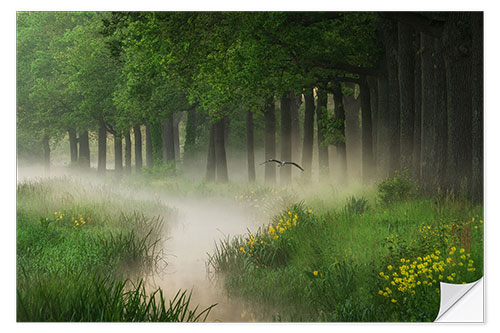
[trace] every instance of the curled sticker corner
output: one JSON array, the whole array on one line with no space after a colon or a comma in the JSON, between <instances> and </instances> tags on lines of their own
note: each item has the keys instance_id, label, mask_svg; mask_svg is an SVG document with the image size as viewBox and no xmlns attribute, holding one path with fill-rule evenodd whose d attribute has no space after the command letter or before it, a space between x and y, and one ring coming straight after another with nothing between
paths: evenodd
<instances>
[{"instance_id":1,"label":"curled sticker corner","mask_svg":"<svg viewBox=\"0 0 500 333\"><path fill-rule=\"evenodd\" d=\"M452 284L440 282L441 296L439 312L434 322L484 322L484 316L483 277L474 282L466 284Z\"/></svg>"}]
</instances>

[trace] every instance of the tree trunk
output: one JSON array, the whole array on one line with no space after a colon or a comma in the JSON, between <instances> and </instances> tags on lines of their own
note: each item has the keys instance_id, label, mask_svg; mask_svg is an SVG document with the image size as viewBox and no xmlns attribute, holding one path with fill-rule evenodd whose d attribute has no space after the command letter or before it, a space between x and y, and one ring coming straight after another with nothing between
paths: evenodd
<instances>
[{"instance_id":1,"label":"tree trunk","mask_svg":"<svg viewBox=\"0 0 500 333\"><path fill-rule=\"evenodd\" d=\"M470 41L471 33L467 24L470 19L470 13L451 12L443 33L443 40L445 49L446 87L448 118L448 147L447 174L449 178L449 186L457 193L464 189L469 191L472 174L472 66L470 50Z\"/></svg>"},{"instance_id":2,"label":"tree trunk","mask_svg":"<svg viewBox=\"0 0 500 333\"><path fill-rule=\"evenodd\" d=\"M140 173L142 168L143 163L142 156L142 137L141 130L140 126L135 126L134 129L134 139L135 159L135 163L136 173Z\"/></svg>"},{"instance_id":3,"label":"tree trunk","mask_svg":"<svg viewBox=\"0 0 500 333\"><path fill-rule=\"evenodd\" d=\"M276 141L275 134L276 130L275 107L273 97L269 97L266 101L264 106L265 134L265 160L274 159L276 158ZM276 166L271 163L265 163L265 184L276 184Z\"/></svg>"},{"instance_id":4,"label":"tree trunk","mask_svg":"<svg viewBox=\"0 0 500 333\"><path fill-rule=\"evenodd\" d=\"M417 33L415 40L416 49L419 49L415 58L414 85L414 113L413 146L412 169L411 173L414 179L420 180L421 176L421 132L422 110L422 84L421 86L422 72L421 67L422 63L420 33Z\"/></svg>"},{"instance_id":5,"label":"tree trunk","mask_svg":"<svg viewBox=\"0 0 500 333\"><path fill-rule=\"evenodd\" d=\"M362 149L362 179L365 184L370 182L372 178L372 173L374 166L373 160L372 125L372 116L370 94L368 83L366 78L362 78L360 84L361 115L361 127Z\"/></svg>"},{"instance_id":6,"label":"tree trunk","mask_svg":"<svg viewBox=\"0 0 500 333\"><path fill-rule=\"evenodd\" d=\"M132 169L131 165L132 155L132 147L131 143L130 130L126 130L125 133L125 173L130 174Z\"/></svg>"},{"instance_id":7,"label":"tree trunk","mask_svg":"<svg viewBox=\"0 0 500 333\"><path fill-rule=\"evenodd\" d=\"M193 105L188 109L187 114L186 127L186 131L184 147L184 154L185 158L189 159L194 155L194 151L196 143L196 133L197 129L196 120L196 107Z\"/></svg>"},{"instance_id":8,"label":"tree trunk","mask_svg":"<svg viewBox=\"0 0 500 333\"><path fill-rule=\"evenodd\" d=\"M399 22L398 25L398 69L399 81L401 122L400 131L400 163L402 169L411 170L413 163L413 147L415 107L414 97L415 91L414 85L415 81L415 55L414 42L415 34L413 30L409 25Z\"/></svg>"},{"instance_id":9,"label":"tree trunk","mask_svg":"<svg viewBox=\"0 0 500 333\"><path fill-rule=\"evenodd\" d=\"M255 166L254 143L254 129L253 114L251 110L246 110L246 128L247 150L247 155L248 177L248 181L251 183L255 182L256 175L255 174Z\"/></svg>"},{"instance_id":10,"label":"tree trunk","mask_svg":"<svg viewBox=\"0 0 500 333\"><path fill-rule=\"evenodd\" d=\"M145 125L146 149L146 167L148 168L152 168L153 166L153 148L151 132L151 127L148 121Z\"/></svg>"},{"instance_id":11,"label":"tree trunk","mask_svg":"<svg viewBox=\"0 0 500 333\"><path fill-rule=\"evenodd\" d=\"M226 148L225 139L226 135L225 126L227 122L226 117L224 117L215 124L215 149L216 171L216 183L228 183L228 176L226 154Z\"/></svg>"},{"instance_id":12,"label":"tree trunk","mask_svg":"<svg viewBox=\"0 0 500 333\"><path fill-rule=\"evenodd\" d=\"M316 117L318 137L318 148L319 170L319 177L320 181L326 181L329 177L329 167L328 150L328 146L323 144L324 140L324 123L323 114L327 112L327 92L322 89L318 88L317 95L316 113Z\"/></svg>"},{"instance_id":13,"label":"tree trunk","mask_svg":"<svg viewBox=\"0 0 500 333\"><path fill-rule=\"evenodd\" d=\"M79 141L78 139L79 145L79 163L80 167L88 169L89 167L90 169L90 155L89 142L89 138L88 131L84 131L79 134Z\"/></svg>"},{"instance_id":14,"label":"tree trunk","mask_svg":"<svg viewBox=\"0 0 500 333\"><path fill-rule=\"evenodd\" d=\"M180 157L180 145L179 130L179 126L181 119L182 121L183 113L179 112L174 114L173 129L174 141L175 159L179 159Z\"/></svg>"},{"instance_id":15,"label":"tree trunk","mask_svg":"<svg viewBox=\"0 0 500 333\"><path fill-rule=\"evenodd\" d=\"M398 23L390 21L387 25L385 41L387 65L388 104L388 124L390 149L389 172L390 175L394 175L394 172L400 168L400 105L398 71Z\"/></svg>"},{"instance_id":16,"label":"tree trunk","mask_svg":"<svg viewBox=\"0 0 500 333\"><path fill-rule=\"evenodd\" d=\"M230 118L228 116L224 116L224 145L225 149L227 149L227 145L229 141L230 122Z\"/></svg>"},{"instance_id":17,"label":"tree trunk","mask_svg":"<svg viewBox=\"0 0 500 333\"><path fill-rule=\"evenodd\" d=\"M119 135L114 134L114 168L116 176L121 176L123 167L123 160L122 155L123 157L122 146L122 137Z\"/></svg>"},{"instance_id":18,"label":"tree trunk","mask_svg":"<svg viewBox=\"0 0 500 333\"><path fill-rule=\"evenodd\" d=\"M73 166L73 167L77 164L78 160L78 142L76 134L76 130L72 129L68 129L68 133L70 146L70 156L71 166Z\"/></svg>"},{"instance_id":19,"label":"tree trunk","mask_svg":"<svg viewBox=\"0 0 500 333\"><path fill-rule=\"evenodd\" d=\"M435 51L434 38L421 33L421 98L422 102L421 123L421 168L420 172L422 181L426 187L431 188L435 186L437 182L437 153L436 144L438 140L438 134L436 130L437 114L436 106L437 92L438 88L435 83L434 67L435 63Z\"/></svg>"},{"instance_id":20,"label":"tree trunk","mask_svg":"<svg viewBox=\"0 0 500 333\"><path fill-rule=\"evenodd\" d=\"M339 82L333 82L333 92L335 109L335 119L341 122L340 134L344 137L346 136L345 131L345 111L343 101L343 97L341 85ZM336 144L336 148L338 161L338 169L337 180L339 184L343 184L347 183L347 165L346 146L346 142L344 141Z\"/></svg>"},{"instance_id":21,"label":"tree trunk","mask_svg":"<svg viewBox=\"0 0 500 333\"><path fill-rule=\"evenodd\" d=\"M153 167L157 161L162 161L163 157L163 130L161 122L156 120L149 123L151 140L152 162Z\"/></svg>"},{"instance_id":22,"label":"tree trunk","mask_svg":"<svg viewBox=\"0 0 500 333\"><path fill-rule=\"evenodd\" d=\"M106 156L107 132L103 122L101 120L100 125L98 131L98 165L97 170L98 174L103 175L105 174L106 170Z\"/></svg>"},{"instance_id":23,"label":"tree trunk","mask_svg":"<svg viewBox=\"0 0 500 333\"><path fill-rule=\"evenodd\" d=\"M377 98L378 102L377 113L377 144L376 149L377 153L376 155L377 177L381 179L387 178L390 174L389 172L390 168L390 137L389 122L388 93L389 95L387 80L386 76L380 75L377 78Z\"/></svg>"},{"instance_id":24,"label":"tree trunk","mask_svg":"<svg viewBox=\"0 0 500 333\"><path fill-rule=\"evenodd\" d=\"M473 12L471 25L472 33L472 196L475 202L483 202L483 12Z\"/></svg>"},{"instance_id":25,"label":"tree trunk","mask_svg":"<svg viewBox=\"0 0 500 333\"><path fill-rule=\"evenodd\" d=\"M436 175L436 184L440 186L446 183L447 147L448 134L447 117L447 111L446 82L446 74L443 56L442 44L440 40L436 39L434 41L435 50L434 63L434 79L436 90L435 96L436 124L437 141L435 142L436 148Z\"/></svg>"},{"instance_id":26,"label":"tree trunk","mask_svg":"<svg viewBox=\"0 0 500 333\"><path fill-rule=\"evenodd\" d=\"M291 143L292 151L291 160L299 162L300 158L301 149L300 144L300 128L299 109L302 102L301 96L296 96L292 91L290 94L290 103L291 125ZM296 169L298 172L302 172L300 170Z\"/></svg>"},{"instance_id":27,"label":"tree trunk","mask_svg":"<svg viewBox=\"0 0 500 333\"><path fill-rule=\"evenodd\" d=\"M42 141L42 143L44 150L44 164L43 162L45 172L49 172L50 170L50 151L49 136L45 135Z\"/></svg>"},{"instance_id":28,"label":"tree trunk","mask_svg":"<svg viewBox=\"0 0 500 333\"><path fill-rule=\"evenodd\" d=\"M216 124L211 122L210 133L208 150L207 159L207 164L206 177L205 177L207 182L213 182L215 181L216 173L216 163L215 144L215 140Z\"/></svg>"},{"instance_id":29,"label":"tree trunk","mask_svg":"<svg viewBox=\"0 0 500 333\"><path fill-rule=\"evenodd\" d=\"M302 153L302 165L304 169L304 175L307 180L310 180L311 176L312 160L313 147L314 131L314 115L315 109L313 92L311 88L304 89L305 108L304 119L304 133Z\"/></svg>"},{"instance_id":30,"label":"tree trunk","mask_svg":"<svg viewBox=\"0 0 500 333\"><path fill-rule=\"evenodd\" d=\"M167 115L167 119L163 124L163 143L164 161L167 163L173 163L175 166L175 159L174 124L174 117L172 113Z\"/></svg>"},{"instance_id":31,"label":"tree trunk","mask_svg":"<svg viewBox=\"0 0 500 333\"><path fill-rule=\"evenodd\" d=\"M377 135L378 129L377 131L378 108L379 104L378 103L378 94L377 79L374 77L367 77L367 81L370 93L370 105L371 109L372 129L372 143L373 159L373 163L372 176L375 175L377 166L376 164L377 148Z\"/></svg>"},{"instance_id":32,"label":"tree trunk","mask_svg":"<svg viewBox=\"0 0 500 333\"><path fill-rule=\"evenodd\" d=\"M346 140L345 144L346 154L346 162L348 167L348 171L346 176L350 179L357 179L361 178L361 141L360 118L361 101L359 94L357 99L354 94L356 93L356 87L354 83L346 82L345 86L353 90L353 95L343 95L343 103L345 114L345 136Z\"/></svg>"},{"instance_id":33,"label":"tree trunk","mask_svg":"<svg viewBox=\"0 0 500 333\"><path fill-rule=\"evenodd\" d=\"M281 98L280 103L281 125L280 144L281 148L280 159L283 161L291 161L292 154L291 137L291 125L292 127L291 108L292 99L291 97L292 93L289 92L284 94ZM286 185L291 183L291 165L287 165L280 168L280 184Z\"/></svg>"}]
</instances>

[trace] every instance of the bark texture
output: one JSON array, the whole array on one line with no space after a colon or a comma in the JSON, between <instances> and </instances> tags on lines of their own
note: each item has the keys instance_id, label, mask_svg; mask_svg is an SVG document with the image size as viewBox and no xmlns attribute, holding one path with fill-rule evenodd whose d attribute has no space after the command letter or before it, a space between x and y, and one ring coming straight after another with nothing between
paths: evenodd
<instances>
[{"instance_id":1,"label":"bark texture","mask_svg":"<svg viewBox=\"0 0 500 333\"><path fill-rule=\"evenodd\" d=\"M98 131L98 163L97 172L102 175L105 174L107 161L106 158L106 154L107 146L106 148L107 140L107 132L103 122L101 122Z\"/></svg>"},{"instance_id":2,"label":"bark texture","mask_svg":"<svg viewBox=\"0 0 500 333\"><path fill-rule=\"evenodd\" d=\"M275 107L273 97L269 97L266 101L264 106L265 134L265 160L274 159L276 158L276 124ZM265 184L272 184L276 183L276 166L271 163L265 163Z\"/></svg>"},{"instance_id":3,"label":"bark texture","mask_svg":"<svg viewBox=\"0 0 500 333\"><path fill-rule=\"evenodd\" d=\"M281 150L280 159L284 161L291 161L292 157L292 151L291 132L292 128L291 107L292 100L291 96L292 92L284 94L281 98L280 108L281 118L281 126L280 145ZM291 183L291 166L287 165L280 168L280 184L286 185Z\"/></svg>"},{"instance_id":4,"label":"bark texture","mask_svg":"<svg viewBox=\"0 0 500 333\"><path fill-rule=\"evenodd\" d=\"M123 158L122 141L122 137L119 135L114 134L114 167L115 173L118 177L122 174L123 166Z\"/></svg>"},{"instance_id":5,"label":"bark texture","mask_svg":"<svg viewBox=\"0 0 500 333\"><path fill-rule=\"evenodd\" d=\"M246 129L247 151L247 157L248 177L248 181L251 183L255 182L256 175L255 172L255 166L254 143L254 129L253 114L250 110L246 110Z\"/></svg>"},{"instance_id":6,"label":"bark texture","mask_svg":"<svg viewBox=\"0 0 500 333\"><path fill-rule=\"evenodd\" d=\"M130 134L130 130L126 130L124 135L125 141L125 167L124 169L125 173L130 174L132 169L131 165L132 155L132 147Z\"/></svg>"},{"instance_id":7,"label":"bark texture","mask_svg":"<svg viewBox=\"0 0 500 333\"><path fill-rule=\"evenodd\" d=\"M75 166L77 164L78 160L78 142L76 132L77 131L73 129L69 129L68 132L70 147L70 156L71 166Z\"/></svg>"},{"instance_id":8,"label":"bark texture","mask_svg":"<svg viewBox=\"0 0 500 333\"><path fill-rule=\"evenodd\" d=\"M81 131L79 135L79 141L78 139L79 145L79 163L80 167L88 169L89 167L90 169L90 155L89 142L89 138L88 131Z\"/></svg>"},{"instance_id":9,"label":"bark texture","mask_svg":"<svg viewBox=\"0 0 500 333\"><path fill-rule=\"evenodd\" d=\"M135 159L135 165L136 173L140 173L143 165L142 152L142 135L140 126L135 126L134 129L134 139Z\"/></svg>"},{"instance_id":10,"label":"bark texture","mask_svg":"<svg viewBox=\"0 0 500 333\"><path fill-rule=\"evenodd\" d=\"M318 137L318 149L319 171L319 175L320 181L329 178L329 167L328 150L328 146L323 144L324 140L324 124L323 114L327 112L327 92L322 89L318 89L317 93L316 116L317 127Z\"/></svg>"},{"instance_id":11,"label":"bark texture","mask_svg":"<svg viewBox=\"0 0 500 333\"><path fill-rule=\"evenodd\" d=\"M313 148L314 132L314 119L315 109L313 92L311 88L306 88L308 89L304 89L304 93L305 107L303 129L304 135L303 139L302 156L302 166L304 169L304 176L307 180L311 178L312 159Z\"/></svg>"}]
</instances>

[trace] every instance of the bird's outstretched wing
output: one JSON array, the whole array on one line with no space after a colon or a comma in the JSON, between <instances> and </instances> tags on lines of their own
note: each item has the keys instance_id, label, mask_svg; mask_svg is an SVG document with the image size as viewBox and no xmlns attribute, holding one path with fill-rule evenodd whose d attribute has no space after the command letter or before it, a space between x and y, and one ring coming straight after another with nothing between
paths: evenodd
<instances>
[{"instance_id":1,"label":"bird's outstretched wing","mask_svg":"<svg viewBox=\"0 0 500 333\"><path fill-rule=\"evenodd\" d=\"M270 159L266 161L260 164L260 165L271 162L275 162L279 164L281 164L281 161L274 159Z\"/></svg>"},{"instance_id":2,"label":"bird's outstretched wing","mask_svg":"<svg viewBox=\"0 0 500 333\"><path fill-rule=\"evenodd\" d=\"M304 171L304 170L301 166L294 162L286 162L283 164L289 164L293 165L297 167L301 170Z\"/></svg>"}]
</instances>

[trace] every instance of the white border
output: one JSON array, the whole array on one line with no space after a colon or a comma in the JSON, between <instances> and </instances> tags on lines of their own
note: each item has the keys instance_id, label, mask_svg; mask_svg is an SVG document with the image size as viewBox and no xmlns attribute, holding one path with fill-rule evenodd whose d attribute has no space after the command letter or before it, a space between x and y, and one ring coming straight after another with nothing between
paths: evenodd
<instances>
[{"instance_id":1,"label":"white border","mask_svg":"<svg viewBox=\"0 0 500 333\"><path fill-rule=\"evenodd\" d=\"M497 262L500 217L495 207L498 207L498 170L499 118L500 107L498 97L499 83L498 36L500 18L497 5L487 1L444 1L426 0L417 2L360 0L356 1L263 1L225 1L215 0L202 2L198 1L102 1L90 0L83 2L57 1L24 1L2 3L1 20L3 36L2 43L2 100L0 140L2 144L1 183L2 190L1 203L2 213L0 221L3 230L1 234L3 275L2 280L3 292L0 311L2 327L11 330L30 332L34 330L45 332L57 332L70 330L76 332L87 332L91 329L119 330L123 332L134 332L139 329L154 331L174 330L179 331L196 329L223 332L247 332L265 329L284 329L294 331L312 329L316 332L329 332L336 328L362 328L383 332L395 330L411 331L452 329L456 332L491 328L498 325L498 282L498 266ZM485 10L485 113L484 117L485 129L485 234L486 252L485 259L486 325L442 324L250 324L82 324L15 324L15 317L15 136L15 12L24 10L202 10L352 10L426 10L430 11L449 10Z\"/></svg>"}]
</instances>

